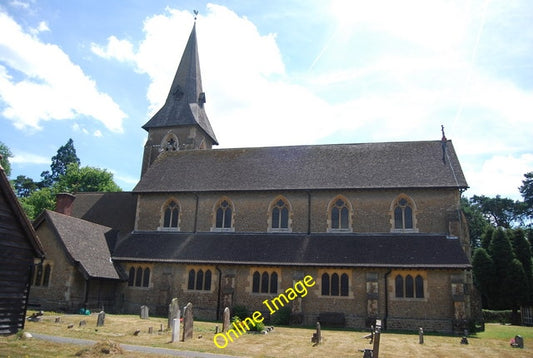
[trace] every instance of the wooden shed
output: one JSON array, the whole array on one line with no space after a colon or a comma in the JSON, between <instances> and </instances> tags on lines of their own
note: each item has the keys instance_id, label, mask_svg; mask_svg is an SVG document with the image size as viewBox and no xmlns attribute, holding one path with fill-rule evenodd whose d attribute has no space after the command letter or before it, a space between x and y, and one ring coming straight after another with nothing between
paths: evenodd
<instances>
[{"instance_id":1,"label":"wooden shed","mask_svg":"<svg viewBox=\"0 0 533 358\"><path fill-rule=\"evenodd\" d=\"M13 334L24 327L31 278L36 259L44 259L44 253L41 245L31 224L11 187L3 168L0 165L0 334L4 335Z\"/></svg>"}]
</instances>

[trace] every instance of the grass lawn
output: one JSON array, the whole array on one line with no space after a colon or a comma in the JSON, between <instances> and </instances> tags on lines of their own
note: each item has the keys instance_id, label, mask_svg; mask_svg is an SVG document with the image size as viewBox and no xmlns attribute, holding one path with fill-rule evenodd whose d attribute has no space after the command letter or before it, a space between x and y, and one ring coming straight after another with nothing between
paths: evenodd
<instances>
[{"instance_id":1,"label":"grass lawn","mask_svg":"<svg viewBox=\"0 0 533 358\"><path fill-rule=\"evenodd\" d=\"M186 342L170 343L171 333L166 330L166 318L152 318L142 321L138 316L106 314L105 326L96 328L96 313L89 316L63 314L47 312L41 322L27 322L25 331L44 334L87 339L101 342L108 340L119 343L160 347L173 349L208 352L250 357L363 357L357 349L372 348L362 336L368 332L348 330L337 331L331 330L323 330L324 343L314 348L310 340L314 330L307 328L277 327L267 335L245 334L231 342L223 349L217 348L213 342L215 326L221 327L220 323L195 321L194 326L194 338ZM469 345L460 345L460 337L426 334L423 346L418 343L418 334L384 332L381 336L380 358L443 357L481 357L508 358L533 357L533 327L505 326L497 324L486 324L486 331L469 337ZM0 357L73 357L84 348L84 357L97 357L104 356L77 345L57 344L34 339L22 340L14 336L0 337ZM525 349L511 348L508 341L518 333L524 338ZM155 355L143 355L139 353L125 352L120 356L127 357L158 357ZM81 320L87 320L87 326L78 326ZM55 317L60 317L60 323L55 322ZM149 326L153 328L153 333L148 333ZM135 330L140 330L139 335L134 335ZM159 332L161 324L165 330ZM74 328L67 328L71 323Z\"/></svg>"}]
</instances>

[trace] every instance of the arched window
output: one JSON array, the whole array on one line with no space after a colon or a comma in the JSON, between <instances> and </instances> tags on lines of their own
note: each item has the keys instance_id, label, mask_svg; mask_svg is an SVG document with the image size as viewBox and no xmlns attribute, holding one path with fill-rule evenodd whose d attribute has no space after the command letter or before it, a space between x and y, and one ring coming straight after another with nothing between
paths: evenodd
<instances>
[{"instance_id":1,"label":"arched window","mask_svg":"<svg viewBox=\"0 0 533 358\"><path fill-rule=\"evenodd\" d=\"M415 279L415 292L416 298L424 298L424 282L423 278L419 275L417 275Z\"/></svg>"},{"instance_id":2,"label":"arched window","mask_svg":"<svg viewBox=\"0 0 533 358\"><path fill-rule=\"evenodd\" d=\"M351 207L349 203L345 198L341 197L336 197L330 204L329 209L329 213L330 225L329 230L334 231L342 231L351 230L350 215L351 211Z\"/></svg>"},{"instance_id":3,"label":"arched window","mask_svg":"<svg viewBox=\"0 0 533 358\"><path fill-rule=\"evenodd\" d=\"M325 296L329 295L330 293L330 283L329 274L325 273L322 275L321 282L321 294Z\"/></svg>"},{"instance_id":4,"label":"arched window","mask_svg":"<svg viewBox=\"0 0 533 358\"><path fill-rule=\"evenodd\" d=\"M179 207L177 203L173 200L165 207L165 208L163 212L163 227L166 228L178 228L179 226Z\"/></svg>"},{"instance_id":5,"label":"arched window","mask_svg":"<svg viewBox=\"0 0 533 358\"><path fill-rule=\"evenodd\" d=\"M330 292L332 296L339 296L339 276L337 273L333 273L331 276L331 290Z\"/></svg>"},{"instance_id":6,"label":"arched window","mask_svg":"<svg viewBox=\"0 0 533 358\"><path fill-rule=\"evenodd\" d=\"M51 267L50 264L46 264L45 267L44 272L43 281L42 285L46 287L48 287L50 278L51 271Z\"/></svg>"},{"instance_id":7,"label":"arched window","mask_svg":"<svg viewBox=\"0 0 533 358\"><path fill-rule=\"evenodd\" d=\"M222 199L219 203L215 208L215 227L214 225L215 230L229 230L233 228L233 206L231 202L226 199Z\"/></svg>"},{"instance_id":8,"label":"arched window","mask_svg":"<svg viewBox=\"0 0 533 358\"><path fill-rule=\"evenodd\" d=\"M414 296L414 283L413 278L411 275L407 275L405 279L405 297L408 298L413 298Z\"/></svg>"},{"instance_id":9,"label":"arched window","mask_svg":"<svg viewBox=\"0 0 533 358\"><path fill-rule=\"evenodd\" d=\"M128 286L134 286L135 274L135 268L133 267L131 267L129 271L128 282Z\"/></svg>"},{"instance_id":10,"label":"arched window","mask_svg":"<svg viewBox=\"0 0 533 358\"><path fill-rule=\"evenodd\" d=\"M257 293L261 292L260 291L260 273L257 271L255 271L253 275L252 292Z\"/></svg>"},{"instance_id":11,"label":"arched window","mask_svg":"<svg viewBox=\"0 0 533 358\"><path fill-rule=\"evenodd\" d=\"M277 273L275 272L274 271L271 275L270 280L270 293L277 293L278 277Z\"/></svg>"},{"instance_id":12,"label":"arched window","mask_svg":"<svg viewBox=\"0 0 533 358\"><path fill-rule=\"evenodd\" d=\"M195 286L195 272L192 268L189 272L188 279L188 289L190 290L194 290Z\"/></svg>"},{"instance_id":13,"label":"arched window","mask_svg":"<svg viewBox=\"0 0 533 358\"><path fill-rule=\"evenodd\" d=\"M138 267L136 271L135 284L136 287L140 287L142 282L142 278L143 270L141 267Z\"/></svg>"},{"instance_id":14,"label":"arched window","mask_svg":"<svg viewBox=\"0 0 533 358\"><path fill-rule=\"evenodd\" d=\"M403 298L404 296L404 281L402 276L401 275L397 275L395 279L395 297L399 298Z\"/></svg>"},{"instance_id":15,"label":"arched window","mask_svg":"<svg viewBox=\"0 0 533 358\"><path fill-rule=\"evenodd\" d=\"M392 208L393 212L393 230L414 230L415 228L414 221L415 223L414 212L414 205L412 201L407 198L402 196L395 201Z\"/></svg>"},{"instance_id":16,"label":"arched window","mask_svg":"<svg viewBox=\"0 0 533 358\"><path fill-rule=\"evenodd\" d=\"M271 206L271 228L274 230L282 230L286 231L290 229L289 220L290 208L288 202L283 198L278 198Z\"/></svg>"},{"instance_id":17,"label":"arched window","mask_svg":"<svg viewBox=\"0 0 533 358\"><path fill-rule=\"evenodd\" d=\"M38 265L37 268L37 270L35 278L35 286L41 286L42 280L43 270L42 265Z\"/></svg>"},{"instance_id":18,"label":"arched window","mask_svg":"<svg viewBox=\"0 0 533 358\"><path fill-rule=\"evenodd\" d=\"M341 289L341 296L348 296L349 292L349 279L347 274L345 273L344 272L341 276L341 285L340 283Z\"/></svg>"},{"instance_id":19,"label":"arched window","mask_svg":"<svg viewBox=\"0 0 533 358\"><path fill-rule=\"evenodd\" d=\"M267 272L263 272L261 282L261 293L268 293L269 291L269 276Z\"/></svg>"},{"instance_id":20,"label":"arched window","mask_svg":"<svg viewBox=\"0 0 533 358\"><path fill-rule=\"evenodd\" d=\"M145 267L143 275L143 279L142 286L145 287L149 287L150 277L150 269Z\"/></svg>"},{"instance_id":21,"label":"arched window","mask_svg":"<svg viewBox=\"0 0 533 358\"><path fill-rule=\"evenodd\" d=\"M207 270L205 274L205 277L204 290L210 291L211 289L211 277L212 275L210 270Z\"/></svg>"},{"instance_id":22,"label":"arched window","mask_svg":"<svg viewBox=\"0 0 533 358\"><path fill-rule=\"evenodd\" d=\"M199 269L196 275L196 290L202 290L203 288L203 270Z\"/></svg>"},{"instance_id":23,"label":"arched window","mask_svg":"<svg viewBox=\"0 0 533 358\"><path fill-rule=\"evenodd\" d=\"M178 139L175 134L171 133L169 133L164 139L161 144L161 147L162 151L174 151L178 150Z\"/></svg>"}]
</instances>

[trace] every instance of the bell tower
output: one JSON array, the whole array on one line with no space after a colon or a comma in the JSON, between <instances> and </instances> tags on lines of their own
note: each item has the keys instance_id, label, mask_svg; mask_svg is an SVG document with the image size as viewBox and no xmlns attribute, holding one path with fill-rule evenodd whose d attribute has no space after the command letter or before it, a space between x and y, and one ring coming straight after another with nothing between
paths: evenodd
<instances>
[{"instance_id":1,"label":"bell tower","mask_svg":"<svg viewBox=\"0 0 533 358\"><path fill-rule=\"evenodd\" d=\"M211 126L204 108L206 97L202 87L195 23L192 29L165 103L162 107L142 128L148 132L148 137L144 149L141 178L159 155L167 151L209 149L214 145L218 145L217 139Z\"/></svg>"}]
</instances>

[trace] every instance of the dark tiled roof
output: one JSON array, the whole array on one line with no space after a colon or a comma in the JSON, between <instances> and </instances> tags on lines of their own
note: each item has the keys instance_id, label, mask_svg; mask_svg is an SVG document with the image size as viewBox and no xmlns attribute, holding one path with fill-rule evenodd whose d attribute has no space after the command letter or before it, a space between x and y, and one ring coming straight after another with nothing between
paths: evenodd
<instances>
[{"instance_id":1,"label":"dark tiled roof","mask_svg":"<svg viewBox=\"0 0 533 358\"><path fill-rule=\"evenodd\" d=\"M446 163L442 159L442 148L441 141L419 141L354 144L320 145L203 150L190 150L164 153L148 170L134 189L137 192L221 191L258 190L368 189L385 188L436 188L443 187L466 188L467 184L451 141L447 142Z\"/></svg>"},{"instance_id":2,"label":"dark tiled roof","mask_svg":"<svg viewBox=\"0 0 533 358\"><path fill-rule=\"evenodd\" d=\"M134 229L137 195L130 192L81 192L76 194L72 207L71 215L75 217L89 221L98 224L116 229L120 231L121 236L128 234Z\"/></svg>"},{"instance_id":3,"label":"dark tiled roof","mask_svg":"<svg viewBox=\"0 0 533 358\"><path fill-rule=\"evenodd\" d=\"M203 94L197 43L195 25L192 30L184 51L164 106L142 127L147 130L154 127L166 127L192 125L197 125L217 144L217 140L204 109L203 104L205 100L205 94ZM203 99L199 98L203 95Z\"/></svg>"},{"instance_id":4,"label":"dark tiled roof","mask_svg":"<svg viewBox=\"0 0 533 358\"><path fill-rule=\"evenodd\" d=\"M111 260L110 252L107 245L106 236L115 234L111 228L55 212L46 210L36 224L38 226L45 220L46 220L62 242L68 254L73 261L79 265L84 275L91 278L121 279Z\"/></svg>"},{"instance_id":5,"label":"dark tiled roof","mask_svg":"<svg viewBox=\"0 0 533 358\"><path fill-rule=\"evenodd\" d=\"M453 268L469 268L470 264L462 248L458 239L449 239L445 235L425 234L311 234L229 233L199 233L159 232L135 232L121 243L115 252L114 259L128 261L154 261L192 263L318 266L366 267Z\"/></svg>"}]
</instances>

